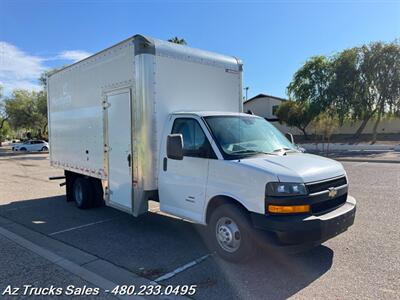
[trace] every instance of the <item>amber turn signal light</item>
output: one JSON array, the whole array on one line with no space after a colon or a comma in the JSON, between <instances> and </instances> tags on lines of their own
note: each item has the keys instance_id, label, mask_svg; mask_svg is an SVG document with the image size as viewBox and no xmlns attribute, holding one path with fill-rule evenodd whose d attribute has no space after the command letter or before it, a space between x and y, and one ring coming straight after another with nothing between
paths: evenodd
<instances>
[{"instance_id":1,"label":"amber turn signal light","mask_svg":"<svg viewBox=\"0 0 400 300\"><path fill-rule=\"evenodd\" d=\"M292 205L288 206L274 205L268 205L268 212L272 213L283 214L302 213L310 212L310 205Z\"/></svg>"}]
</instances>

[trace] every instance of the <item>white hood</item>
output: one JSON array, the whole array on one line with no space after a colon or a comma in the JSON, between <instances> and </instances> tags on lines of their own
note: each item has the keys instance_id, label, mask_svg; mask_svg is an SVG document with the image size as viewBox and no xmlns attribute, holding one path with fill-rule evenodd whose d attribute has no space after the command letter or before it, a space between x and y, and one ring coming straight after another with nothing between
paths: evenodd
<instances>
[{"instance_id":1,"label":"white hood","mask_svg":"<svg viewBox=\"0 0 400 300\"><path fill-rule=\"evenodd\" d=\"M303 182L305 183L322 180L346 174L342 165L337 161L316 155L301 153L287 153L287 155L273 155L259 156L241 160L240 163L266 171L268 173L273 173L281 182Z\"/></svg>"}]
</instances>

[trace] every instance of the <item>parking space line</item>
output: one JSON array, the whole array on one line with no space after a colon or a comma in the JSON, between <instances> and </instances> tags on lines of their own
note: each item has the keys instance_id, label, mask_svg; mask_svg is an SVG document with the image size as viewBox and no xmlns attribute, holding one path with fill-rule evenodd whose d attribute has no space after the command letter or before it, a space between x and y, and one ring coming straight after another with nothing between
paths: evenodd
<instances>
[{"instance_id":1,"label":"parking space line","mask_svg":"<svg viewBox=\"0 0 400 300\"><path fill-rule=\"evenodd\" d=\"M152 281L159 283L157 282L163 281L169 279L182 272L189 268L190 268L200 263L209 257L212 254L209 254L205 255L178 268L174 270L173 271L163 275Z\"/></svg>"},{"instance_id":2,"label":"parking space line","mask_svg":"<svg viewBox=\"0 0 400 300\"><path fill-rule=\"evenodd\" d=\"M67 232L91 226L107 222L113 220L117 219L115 218L109 218L111 219L107 219L99 221L86 224L74 227L73 227L58 231L48 234L49 236L53 236L58 234Z\"/></svg>"},{"instance_id":3,"label":"parking space line","mask_svg":"<svg viewBox=\"0 0 400 300\"><path fill-rule=\"evenodd\" d=\"M7 212L10 211L14 211L22 209L31 208L31 207L40 206L36 204L37 205L33 204L35 205L28 205L16 207L10 208L6 208L1 211Z\"/></svg>"}]
</instances>

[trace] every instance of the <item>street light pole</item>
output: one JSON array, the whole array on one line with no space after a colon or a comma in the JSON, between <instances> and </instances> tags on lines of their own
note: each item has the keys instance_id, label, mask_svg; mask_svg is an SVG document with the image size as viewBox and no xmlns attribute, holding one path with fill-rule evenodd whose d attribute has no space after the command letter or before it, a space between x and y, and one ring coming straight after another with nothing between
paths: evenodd
<instances>
[{"instance_id":1,"label":"street light pole","mask_svg":"<svg viewBox=\"0 0 400 300\"><path fill-rule=\"evenodd\" d=\"M246 87L242 89L246 90L245 91L245 101L249 100L248 99L248 94L249 86Z\"/></svg>"}]
</instances>

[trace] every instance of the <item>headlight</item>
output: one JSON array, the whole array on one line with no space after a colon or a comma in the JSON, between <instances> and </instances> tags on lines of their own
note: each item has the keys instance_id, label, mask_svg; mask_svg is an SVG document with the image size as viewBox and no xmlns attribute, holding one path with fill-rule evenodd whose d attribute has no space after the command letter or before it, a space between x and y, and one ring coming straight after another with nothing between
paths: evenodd
<instances>
[{"instance_id":1,"label":"headlight","mask_svg":"<svg viewBox=\"0 0 400 300\"><path fill-rule=\"evenodd\" d=\"M307 190L304 184L302 183L295 183L275 182L271 182L267 184L266 189L266 195L269 196L290 196L303 195L307 195Z\"/></svg>"}]
</instances>

